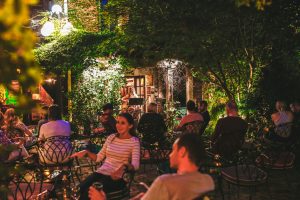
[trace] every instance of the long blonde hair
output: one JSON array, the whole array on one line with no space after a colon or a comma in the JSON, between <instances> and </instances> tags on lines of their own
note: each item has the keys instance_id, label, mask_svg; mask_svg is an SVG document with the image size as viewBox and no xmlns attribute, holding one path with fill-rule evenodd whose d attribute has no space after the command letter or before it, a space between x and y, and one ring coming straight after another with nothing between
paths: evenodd
<instances>
[{"instance_id":1,"label":"long blonde hair","mask_svg":"<svg viewBox=\"0 0 300 200\"><path fill-rule=\"evenodd\" d=\"M4 115L4 119L5 127L6 129L10 129L11 128L15 125L20 121L13 108L8 108L10 109L7 109Z\"/></svg>"}]
</instances>

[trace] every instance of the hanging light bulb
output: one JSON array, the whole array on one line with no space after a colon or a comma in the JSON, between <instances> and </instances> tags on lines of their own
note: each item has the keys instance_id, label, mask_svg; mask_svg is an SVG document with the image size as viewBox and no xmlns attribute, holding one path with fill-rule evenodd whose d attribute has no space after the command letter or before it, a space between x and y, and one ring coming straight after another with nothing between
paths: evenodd
<instances>
[{"instance_id":1,"label":"hanging light bulb","mask_svg":"<svg viewBox=\"0 0 300 200\"><path fill-rule=\"evenodd\" d=\"M61 13L62 13L62 7L60 5L54 4L56 5L53 5L51 9L52 13L54 13L58 15Z\"/></svg>"},{"instance_id":2,"label":"hanging light bulb","mask_svg":"<svg viewBox=\"0 0 300 200\"><path fill-rule=\"evenodd\" d=\"M60 32L62 35L67 35L73 30L73 26L70 22L66 22L66 23L63 27Z\"/></svg>"},{"instance_id":3,"label":"hanging light bulb","mask_svg":"<svg viewBox=\"0 0 300 200\"><path fill-rule=\"evenodd\" d=\"M55 29L54 24L53 22L48 22L50 21L46 22L43 26L41 30L41 34L46 37L51 35L53 33Z\"/></svg>"}]
</instances>

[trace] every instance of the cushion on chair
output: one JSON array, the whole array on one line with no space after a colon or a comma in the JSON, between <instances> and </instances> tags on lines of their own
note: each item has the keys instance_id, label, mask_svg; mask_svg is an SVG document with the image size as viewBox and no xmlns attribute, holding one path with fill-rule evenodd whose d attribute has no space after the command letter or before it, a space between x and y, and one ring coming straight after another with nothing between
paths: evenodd
<instances>
[{"instance_id":1,"label":"cushion on chair","mask_svg":"<svg viewBox=\"0 0 300 200\"><path fill-rule=\"evenodd\" d=\"M261 184L265 182L266 182L267 177L267 173L257 167L253 165L236 165L238 166L233 166L222 169L221 173L223 178L229 182L240 185L247 186L253 186Z\"/></svg>"}]
</instances>

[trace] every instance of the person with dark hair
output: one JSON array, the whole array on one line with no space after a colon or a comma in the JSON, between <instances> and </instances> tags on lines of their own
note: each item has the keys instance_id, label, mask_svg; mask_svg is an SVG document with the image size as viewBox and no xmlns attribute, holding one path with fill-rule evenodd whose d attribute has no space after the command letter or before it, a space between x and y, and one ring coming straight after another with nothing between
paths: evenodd
<instances>
[{"instance_id":1,"label":"person with dark hair","mask_svg":"<svg viewBox=\"0 0 300 200\"><path fill-rule=\"evenodd\" d=\"M179 124L176 128L176 130L180 130L184 131L185 127L185 125L189 124L193 122L197 123L200 126L198 127L197 127L199 130L195 130L191 132L200 133L200 127L201 128L202 126L203 120L204 122L202 115L197 112L196 111L196 105L194 101L190 100L189 100L186 105L187 109L187 115L182 118Z\"/></svg>"},{"instance_id":2,"label":"person with dark hair","mask_svg":"<svg viewBox=\"0 0 300 200\"><path fill-rule=\"evenodd\" d=\"M12 151L9 155L7 159L9 161L11 161L21 157L27 157L29 156L27 150L24 148L23 143L24 142L20 141L13 142L8 138L6 134L1 128L4 124L4 116L2 112L0 110L0 145L12 145L17 147L20 149Z\"/></svg>"},{"instance_id":3,"label":"person with dark hair","mask_svg":"<svg viewBox=\"0 0 300 200\"><path fill-rule=\"evenodd\" d=\"M48 109L48 122L41 125L40 132L38 139L41 142L45 142L44 147L48 147L52 145L54 141L49 141L46 139L50 138L54 138L54 137L60 140L60 143L64 144L64 147L56 148L55 150L51 149L50 150L46 149L42 149L38 152L39 154L39 158L44 162L48 164L52 164L58 161L56 160L52 160L49 157L50 154L56 155L58 154L54 151L59 151L60 148L62 152L63 151L66 151L58 155L60 155L67 154L71 152L66 152L67 150L71 150L72 145L70 140L71 130L70 123L66 121L62 120L62 119L59 106L55 104L52 104ZM58 162L63 163L69 161L69 158L65 158L53 156L53 159L60 159ZM48 152L51 151L53 152Z\"/></svg>"},{"instance_id":4,"label":"person with dark hair","mask_svg":"<svg viewBox=\"0 0 300 200\"><path fill-rule=\"evenodd\" d=\"M248 128L248 125L246 121L239 117L238 111L238 107L234 101L229 101L226 105L225 107L227 115L227 117L222 118L218 120L215 129L214 133L212 137L212 148L213 152L219 154L224 157L229 158L233 155L238 152L244 142L246 133Z\"/></svg>"},{"instance_id":5,"label":"person with dark hair","mask_svg":"<svg viewBox=\"0 0 300 200\"><path fill-rule=\"evenodd\" d=\"M102 108L102 113L100 113L98 117L99 121L100 122L102 127L97 127L99 128L94 129L94 133L98 134L102 134L109 135L116 132L116 121L114 117L113 116L113 105L110 103L106 103Z\"/></svg>"},{"instance_id":6,"label":"person with dark hair","mask_svg":"<svg viewBox=\"0 0 300 200\"><path fill-rule=\"evenodd\" d=\"M146 193L142 193L132 199L153 200L166 200L189 199L195 199L204 194L210 191L214 190L214 182L210 175L199 172L199 167L203 162L206 158L206 153L201 138L194 134L183 134L175 141L173 145L171 154L169 155L170 159L170 167L177 169L177 174L167 174L157 177L154 181L151 186ZM89 196L91 200L102 200L106 198L104 193L96 191L95 188L91 187L89 192Z\"/></svg>"},{"instance_id":7,"label":"person with dark hair","mask_svg":"<svg viewBox=\"0 0 300 200\"><path fill-rule=\"evenodd\" d=\"M50 137L57 136L64 136L68 137L72 134L71 133L70 123L66 121L62 120L62 119L59 106L55 104L52 104L48 109L48 122L42 125L40 129L39 140L45 140Z\"/></svg>"},{"instance_id":8,"label":"person with dark hair","mask_svg":"<svg viewBox=\"0 0 300 200\"><path fill-rule=\"evenodd\" d=\"M276 112L271 115L271 119L274 125L273 127L267 128L263 131L265 131L265 136L264 134L265 139L272 141L283 142L289 141L290 137L292 133L292 123L294 119L293 113L292 112L287 110L287 108L286 104L282 101L276 101L275 107L277 112Z\"/></svg>"},{"instance_id":9,"label":"person with dark hair","mask_svg":"<svg viewBox=\"0 0 300 200\"><path fill-rule=\"evenodd\" d=\"M158 144L161 148L165 143L166 138L165 135L167 128L163 118L160 114L156 112L157 110L157 104L155 103L150 103L148 107L148 113L143 114L140 119L138 125L137 129L142 135L142 139L144 143L145 141L145 145L151 145L155 143L159 143Z\"/></svg>"},{"instance_id":10,"label":"person with dark hair","mask_svg":"<svg viewBox=\"0 0 300 200\"><path fill-rule=\"evenodd\" d=\"M201 102L200 100L200 104L198 110L198 111L202 116L204 120L203 126L201 128L200 133L203 134L205 130L209 123L210 119L210 115L207 109L208 108L208 104L207 101L202 100Z\"/></svg>"},{"instance_id":11,"label":"person with dark hair","mask_svg":"<svg viewBox=\"0 0 300 200\"><path fill-rule=\"evenodd\" d=\"M129 113L123 113L118 116L116 125L117 133L108 136L102 148L98 154L91 153L87 149L73 154L71 157L75 157L82 158L86 156L93 160L97 162L103 161L103 163L97 170L89 176L79 185L81 194L79 199L84 200L88 199L88 190L91 185L95 182L102 182L104 192L110 192L121 189L125 187L125 182L122 177L126 169L135 171L139 168L140 162L140 144L139 139L135 137L134 124L134 119Z\"/></svg>"}]
</instances>

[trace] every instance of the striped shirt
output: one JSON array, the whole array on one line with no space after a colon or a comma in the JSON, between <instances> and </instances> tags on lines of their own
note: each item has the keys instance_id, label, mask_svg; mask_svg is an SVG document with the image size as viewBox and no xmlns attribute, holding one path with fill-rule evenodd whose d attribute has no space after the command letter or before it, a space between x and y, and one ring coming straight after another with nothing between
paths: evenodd
<instances>
[{"instance_id":1,"label":"striped shirt","mask_svg":"<svg viewBox=\"0 0 300 200\"><path fill-rule=\"evenodd\" d=\"M104 163L98 168L97 172L105 175L110 175L121 167L122 165L130 163L132 164L134 168L136 171L139 167L140 163L140 143L138 138L134 137L132 137L128 139L122 139L118 138L115 134L111 134L106 140L101 150L97 155L97 160L95 161L99 162L104 160Z\"/></svg>"}]
</instances>

